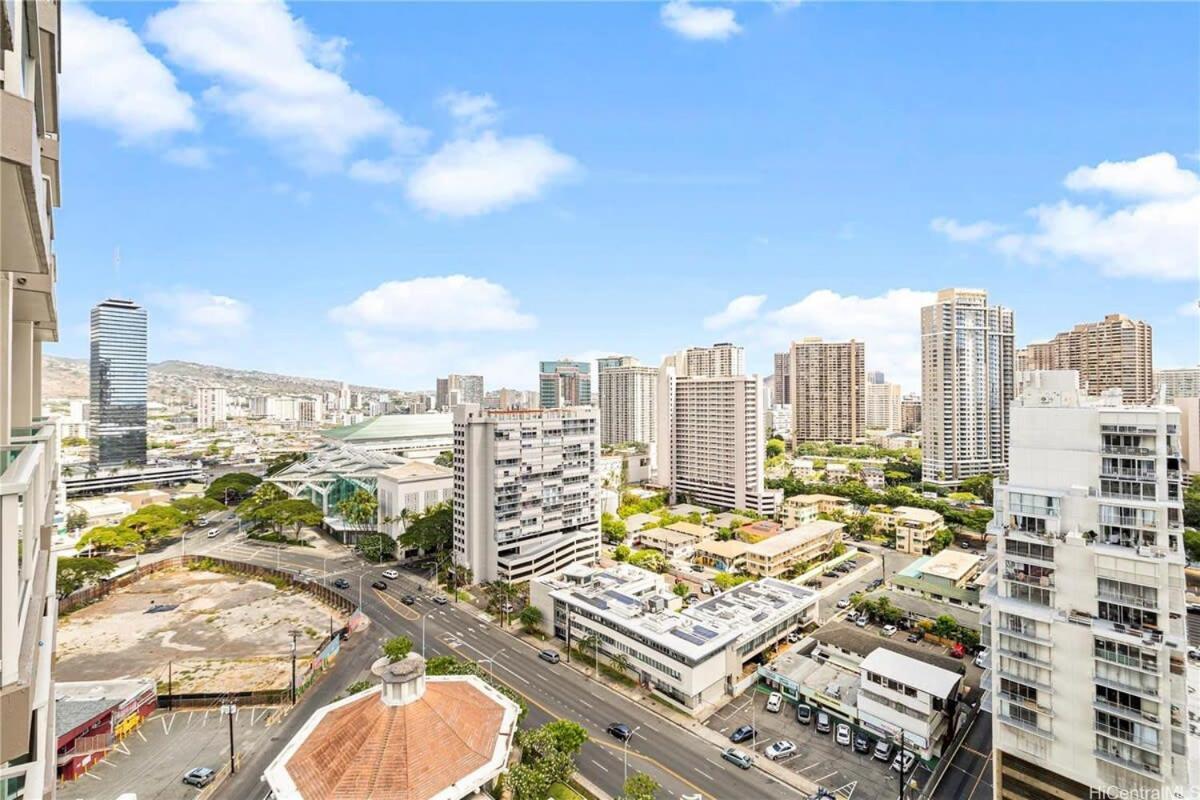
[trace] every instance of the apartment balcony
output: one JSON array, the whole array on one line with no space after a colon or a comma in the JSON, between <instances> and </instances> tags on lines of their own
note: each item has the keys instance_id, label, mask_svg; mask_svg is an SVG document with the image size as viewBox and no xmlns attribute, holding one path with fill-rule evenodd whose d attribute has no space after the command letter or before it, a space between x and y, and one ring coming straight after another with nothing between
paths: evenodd
<instances>
[{"instance_id":1,"label":"apartment balcony","mask_svg":"<svg viewBox=\"0 0 1200 800\"><path fill-rule=\"evenodd\" d=\"M1123 468L1106 466L1102 466L1100 473L1101 477L1153 482L1157 481L1157 474L1152 470L1143 470Z\"/></svg>"},{"instance_id":2,"label":"apartment balcony","mask_svg":"<svg viewBox=\"0 0 1200 800\"><path fill-rule=\"evenodd\" d=\"M1001 647L996 651L999 655L1010 658L1016 659L1029 664L1046 669L1052 669L1053 665L1050 661L1042 659L1027 651L1013 650Z\"/></svg>"},{"instance_id":3,"label":"apartment balcony","mask_svg":"<svg viewBox=\"0 0 1200 800\"><path fill-rule=\"evenodd\" d=\"M1124 706L1095 698L1092 703L1094 709L1106 712L1140 724L1148 724L1158 726L1159 718L1157 714Z\"/></svg>"},{"instance_id":4,"label":"apartment balcony","mask_svg":"<svg viewBox=\"0 0 1200 800\"><path fill-rule=\"evenodd\" d=\"M1003 573L1004 580L1011 581L1035 587L1050 588L1055 588L1054 574L1042 575L1031 574L1028 572L1020 570L1005 569Z\"/></svg>"},{"instance_id":5,"label":"apartment balcony","mask_svg":"<svg viewBox=\"0 0 1200 800\"><path fill-rule=\"evenodd\" d=\"M1001 723L1039 736L1053 741L1055 737L1051 730L1040 727L1036 724L1010 715L1002 710L997 709L995 718Z\"/></svg>"},{"instance_id":6,"label":"apartment balcony","mask_svg":"<svg viewBox=\"0 0 1200 800\"><path fill-rule=\"evenodd\" d=\"M1157 680L1147 681L1137 683L1126 680L1121 680L1111 677L1096 675L1093 681L1100 686L1136 695L1157 701L1159 697Z\"/></svg>"},{"instance_id":7,"label":"apartment balcony","mask_svg":"<svg viewBox=\"0 0 1200 800\"><path fill-rule=\"evenodd\" d=\"M1135 772L1142 776L1157 780L1161 778L1159 767L1138 760L1128 759L1114 752L1097 748L1092 752L1096 758L1121 768Z\"/></svg>"},{"instance_id":8,"label":"apartment balcony","mask_svg":"<svg viewBox=\"0 0 1200 800\"><path fill-rule=\"evenodd\" d=\"M1152 456L1156 455L1155 449L1150 447L1119 445L1101 445L1101 453L1108 455L1147 456Z\"/></svg>"},{"instance_id":9,"label":"apartment balcony","mask_svg":"<svg viewBox=\"0 0 1200 800\"><path fill-rule=\"evenodd\" d=\"M1105 591L1099 589L1098 596L1099 601L1115 603L1145 610L1155 611L1159 610L1157 598L1151 598L1141 595Z\"/></svg>"}]
</instances>

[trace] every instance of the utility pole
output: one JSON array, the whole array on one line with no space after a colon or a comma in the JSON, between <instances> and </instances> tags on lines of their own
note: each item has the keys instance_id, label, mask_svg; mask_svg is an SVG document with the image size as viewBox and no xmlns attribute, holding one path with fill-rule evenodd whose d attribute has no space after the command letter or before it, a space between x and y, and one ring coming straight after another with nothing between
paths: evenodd
<instances>
[{"instance_id":1,"label":"utility pole","mask_svg":"<svg viewBox=\"0 0 1200 800\"><path fill-rule=\"evenodd\" d=\"M168 666L168 683L167 706L169 711L172 710L173 704L173 661L169 661Z\"/></svg>"},{"instance_id":2,"label":"utility pole","mask_svg":"<svg viewBox=\"0 0 1200 800\"><path fill-rule=\"evenodd\" d=\"M294 707L296 703L296 670L297 640L301 632L296 629L292 629L289 633L292 640L292 646L291 657L292 661L291 678L291 703Z\"/></svg>"},{"instance_id":3,"label":"utility pole","mask_svg":"<svg viewBox=\"0 0 1200 800\"><path fill-rule=\"evenodd\" d=\"M231 774L236 774L236 761L234 737L234 719L237 713L237 706L231 702L221 706L221 713L228 718L228 724L230 748L230 770Z\"/></svg>"},{"instance_id":4,"label":"utility pole","mask_svg":"<svg viewBox=\"0 0 1200 800\"><path fill-rule=\"evenodd\" d=\"M566 643L567 663L570 664L571 652L571 606L567 603L566 616Z\"/></svg>"}]
</instances>

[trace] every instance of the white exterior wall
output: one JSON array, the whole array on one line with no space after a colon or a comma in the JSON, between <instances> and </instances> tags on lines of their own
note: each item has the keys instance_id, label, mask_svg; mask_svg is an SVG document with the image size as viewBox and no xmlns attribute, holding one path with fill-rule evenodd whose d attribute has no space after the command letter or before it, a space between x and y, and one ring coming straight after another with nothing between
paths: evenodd
<instances>
[{"instance_id":1,"label":"white exterior wall","mask_svg":"<svg viewBox=\"0 0 1200 800\"><path fill-rule=\"evenodd\" d=\"M868 383L865 388L865 407L866 427L872 430L901 431L901 409L902 395L900 385L891 383Z\"/></svg>"},{"instance_id":2,"label":"white exterior wall","mask_svg":"<svg viewBox=\"0 0 1200 800\"><path fill-rule=\"evenodd\" d=\"M656 368L632 364L600 369L598 375L601 439L602 444L617 444L625 442L651 443L655 441L657 380Z\"/></svg>"},{"instance_id":3,"label":"white exterior wall","mask_svg":"<svg viewBox=\"0 0 1200 800\"><path fill-rule=\"evenodd\" d=\"M443 477L398 480L381 473L377 479L378 516L380 521L380 530L395 539L404 531L404 523L398 519L405 510L413 517L418 516L432 506L453 499L453 474L448 474Z\"/></svg>"},{"instance_id":4,"label":"white exterior wall","mask_svg":"<svg viewBox=\"0 0 1200 800\"><path fill-rule=\"evenodd\" d=\"M228 401L227 392L224 387L200 387L196 391L197 425L199 429L219 428L224 427L228 417Z\"/></svg>"}]
</instances>

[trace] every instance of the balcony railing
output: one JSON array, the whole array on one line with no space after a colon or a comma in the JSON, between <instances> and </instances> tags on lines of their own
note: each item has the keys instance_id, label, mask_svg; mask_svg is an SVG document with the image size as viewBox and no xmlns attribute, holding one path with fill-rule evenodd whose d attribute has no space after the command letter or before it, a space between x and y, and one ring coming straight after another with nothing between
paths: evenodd
<instances>
[{"instance_id":1,"label":"balcony railing","mask_svg":"<svg viewBox=\"0 0 1200 800\"><path fill-rule=\"evenodd\" d=\"M1156 473L1152 470L1141 470L1113 467L1108 467L1102 466L1100 473L1102 477L1131 479L1135 480L1152 482L1157 480Z\"/></svg>"},{"instance_id":2,"label":"balcony railing","mask_svg":"<svg viewBox=\"0 0 1200 800\"><path fill-rule=\"evenodd\" d=\"M1141 774L1156 778L1160 776L1160 768L1156 765L1147 764L1139 760L1128 759L1114 752L1097 748L1094 752L1095 757L1123 768L1132 770Z\"/></svg>"},{"instance_id":3,"label":"balcony railing","mask_svg":"<svg viewBox=\"0 0 1200 800\"><path fill-rule=\"evenodd\" d=\"M1145 456L1151 456L1156 454L1154 448L1136 446L1116 445L1102 445L1101 452L1105 454L1118 455Z\"/></svg>"}]
</instances>

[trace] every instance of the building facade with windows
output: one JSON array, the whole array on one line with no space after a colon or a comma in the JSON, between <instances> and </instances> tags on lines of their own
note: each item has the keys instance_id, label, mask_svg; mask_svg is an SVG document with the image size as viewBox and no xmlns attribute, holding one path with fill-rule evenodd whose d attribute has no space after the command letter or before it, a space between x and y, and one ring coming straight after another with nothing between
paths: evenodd
<instances>
[{"instance_id":1,"label":"building facade with windows","mask_svg":"<svg viewBox=\"0 0 1200 800\"><path fill-rule=\"evenodd\" d=\"M859 683L857 695L858 723L876 736L898 743L902 741L905 747L924 760L940 755L953 736L953 722L962 675L880 646L866 656L859 665Z\"/></svg>"},{"instance_id":2,"label":"building facade with windows","mask_svg":"<svg viewBox=\"0 0 1200 800\"><path fill-rule=\"evenodd\" d=\"M792 343L789 353L789 390L793 413L792 438L794 450L801 442L822 441L849 444L861 438L866 431L865 412L866 383L865 374L865 345L861 342L851 340L847 342L825 342L815 336Z\"/></svg>"},{"instance_id":3,"label":"building facade with windows","mask_svg":"<svg viewBox=\"0 0 1200 800\"><path fill-rule=\"evenodd\" d=\"M42 416L42 344L58 341L54 209L60 205L58 87L60 67L59 4L54 0L39 2L0 2L0 211L4 226L0 240L0 612L0 797L51 798L55 796L56 750L53 670L57 616L56 561L51 551L59 476L57 425Z\"/></svg>"},{"instance_id":4,"label":"building facade with windows","mask_svg":"<svg viewBox=\"0 0 1200 800\"><path fill-rule=\"evenodd\" d=\"M111 298L95 306L91 312L90 399L91 462L99 466L141 465L146 463L147 399L147 315L145 309L130 300Z\"/></svg>"},{"instance_id":5,"label":"building facade with windows","mask_svg":"<svg viewBox=\"0 0 1200 800\"><path fill-rule=\"evenodd\" d=\"M592 405L591 381L591 372L589 363L564 360L542 361L539 365L539 407L545 409Z\"/></svg>"},{"instance_id":6,"label":"building facade with windows","mask_svg":"<svg viewBox=\"0 0 1200 800\"><path fill-rule=\"evenodd\" d=\"M453 406L460 403L483 404L485 395L483 376L479 375L464 375L451 374L445 378L437 378L435 397L437 411L449 411Z\"/></svg>"},{"instance_id":7,"label":"building facade with windows","mask_svg":"<svg viewBox=\"0 0 1200 800\"><path fill-rule=\"evenodd\" d=\"M627 356L598 360L598 375L601 442L605 445L633 442L648 444L655 442L657 382L657 369L639 364L637 360Z\"/></svg>"},{"instance_id":8,"label":"building facade with windows","mask_svg":"<svg viewBox=\"0 0 1200 800\"><path fill-rule=\"evenodd\" d=\"M457 563L470 569L474 582L501 580L519 583L578 562L590 563L599 558L600 540L599 424L596 409L584 407L511 411L486 410L474 405L459 405L454 410L454 555Z\"/></svg>"},{"instance_id":9,"label":"building facade with windows","mask_svg":"<svg viewBox=\"0 0 1200 800\"><path fill-rule=\"evenodd\" d=\"M872 430L902 431L902 396L900 384L881 382L877 383L871 382L865 386L865 427Z\"/></svg>"},{"instance_id":10,"label":"building facade with windows","mask_svg":"<svg viewBox=\"0 0 1200 800\"><path fill-rule=\"evenodd\" d=\"M1197 763L1189 763L1182 486L1177 411L1174 407L1122 405L1119 389L1094 399L1081 393L1075 371L1035 372L1014 406L1009 477L996 486L991 532L998 542L993 580L983 596L985 639L990 637L990 669L985 676L993 693L993 740L996 752L995 784L998 796L1088 798L1097 790L1118 791L1121 796L1168 797L1178 788L1198 785Z\"/></svg>"},{"instance_id":11,"label":"building facade with windows","mask_svg":"<svg viewBox=\"0 0 1200 800\"><path fill-rule=\"evenodd\" d=\"M1157 370L1154 373L1154 379L1155 391L1159 387L1165 387L1166 399L1169 403L1178 397L1200 397L1200 367Z\"/></svg>"},{"instance_id":12,"label":"building facade with windows","mask_svg":"<svg viewBox=\"0 0 1200 800\"><path fill-rule=\"evenodd\" d=\"M228 418L228 399L227 390L223 387L201 387L196 390L197 427L201 429L215 429L224 427Z\"/></svg>"},{"instance_id":13,"label":"building facade with windows","mask_svg":"<svg viewBox=\"0 0 1200 800\"><path fill-rule=\"evenodd\" d=\"M1009 441L1009 407L1014 390L1013 311L989 304L985 290L950 288L938 291L935 303L921 310L922 404L922 455L923 481L946 486L956 486L964 479L979 474L1004 475Z\"/></svg>"},{"instance_id":14,"label":"building facade with windows","mask_svg":"<svg viewBox=\"0 0 1200 800\"><path fill-rule=\"evenodd\" d=\"M1047 370L1074 370L1079 373L1081 385L1091 394L1098 394L1109 389L1120 388L1125 403L1142 405L1152 402L1155 392L1152 352L1152 329L1148 323L1119 314L1109 314L1100 322L1076 324L1072 330L1057 334L1050 342L1030 344L1019 353L1017 359L1022 371Z\"/></svg>"}]
</instances>

